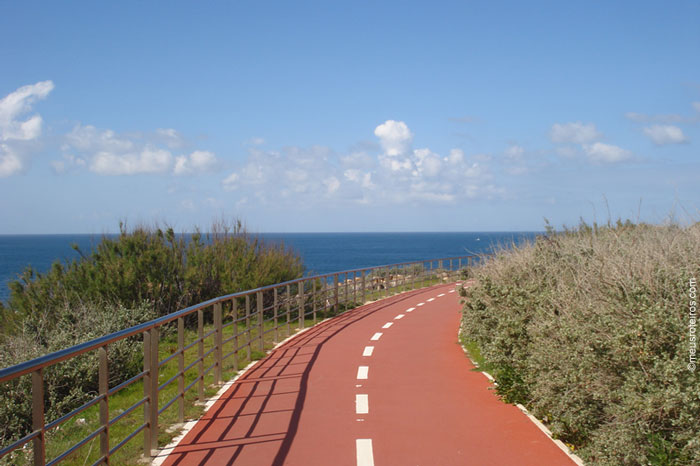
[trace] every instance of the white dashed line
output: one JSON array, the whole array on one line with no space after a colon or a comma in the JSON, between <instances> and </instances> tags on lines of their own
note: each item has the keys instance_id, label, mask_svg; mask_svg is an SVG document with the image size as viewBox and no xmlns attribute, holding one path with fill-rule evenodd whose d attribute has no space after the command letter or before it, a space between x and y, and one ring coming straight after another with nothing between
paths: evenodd
<instances>
[{"instance_id":1,"label":"white dashed line","mask_svg":"<svg viewBox=\"0 0 700 466\"><path fill-rule=\"evenodd\" d=\"M389 322L385 324L381 327L385 329L386 329L390 328L393 324L393 322Z\"/></svg>"},{"instance_id":2,"label":"white dashed line","mask_svg":"<svg viewBox=\"0 0 700 466\"><path fill-rule=\"evenodd\" d=\"M420 303L418 303L417 306L422 306L426 303L422 302Z\"/></svg>"},{"instance_id":3,"label":"white dashed line","mask_svg":"<svg viewBox=\"0 0 700 466\"><path fill-rule=\"evenodd\" d=\"M445 296L445 293L442 293L438 295L438 297L442 297Z\"/></svg>"},{"instance_id":4,"label":"white dashed line","mask_svg":"<svg viewBox=\"0 0 700 466\"><path fill-rule=\"evenodd\" d=\"M356 394L356 414L368 414L369 410L368 403L368 394Z\"/></svg>"},{"instance_id":5,"label":"white dashed line","mask_svg":"<svg viewBox=\"0 0 700 466\"><path fill-rule=\"evenodd\" d=\"M374 466L372 443L372 439L356 439L356 452L357 466Z\"/></svg>"},{"instance_id":6,"label":"white dashed line","mask_svg":"<svg viewBox=\"0 0 700 466\"><path fill-rule=\"evenodd\" d=\"M359 366L358 368L357 375L357 379L359 380L368 379L368 375L369 367L367 366Z\"/></svg>"},{"instance_id":7,"label":"white dashed line","mask_svg":"<svg viewBox=\"0 0 700 466\"><path fill-rule=\"evenodd\" d=\"M406 315L402 314L397 315L394 319L397 320L401 319Z\"/></svg>"},{"instance_id":8,"label":"white dashed line","mask_svg":"<svg viewBox=\"0 0 700 466\"><path fill-rule=\"evenodd\" d=\"M371 340L376 341L380 339L382 335L382 333L378 332L371 337Z\"/></svg>"},{"instance_id":9,"label":"white dashed line","mask_svg":"<svg viewBox=\"0 0 700 466\"><path fill-rule=\"evenodd\" d=\"M416 309L413 307L412 307L408 309L404 312L411 312Z\"/></svg>"},{"instance_id":10,"label":"white dashed line","mask_svg":"<svg viewBox=\"0 0 700 466\"><path fill-rule=\"evenodd\" d=\"M454 290L450 290L449 293L453 293L456 291Z\"/></svg>"},{"instance_id":11,"label":"white dashed line","mask_svg":"<svg viewBox=\"0 0 700 466\"><path fill-rule=\"evenodd\" d=\"M372 356L374 348L373 346L367 346L364 348L363 355L364 356Z\"/></svg>"},{"instance_id":12,"label":"white dashed line","mask_svg":"<svg viewBox=\"0 0 700 466\"><path fill-rule=\"evenodd\" d=\"M427 302L431 302L435 300L435 298L431 298L427 299Z\"/></svg>"}]
</instances>

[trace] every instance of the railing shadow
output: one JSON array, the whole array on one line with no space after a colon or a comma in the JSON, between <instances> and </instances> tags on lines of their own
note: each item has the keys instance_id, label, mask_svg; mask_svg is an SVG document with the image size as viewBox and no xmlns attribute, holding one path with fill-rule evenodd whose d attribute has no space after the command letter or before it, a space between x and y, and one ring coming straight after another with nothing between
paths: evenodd
<instances>
[{"instance_id":1,"label":"railing shadow","mask_svg":"<svg viewBox=\"0 0 700 466\"><path fill-rule=\"evenodd\" d=\"M263 458L268 458L269 464L276 465L284 464L297 432L301 415L306 399L310 373L323 347L338 334L354 324L391 305L408 299L425 290L413 290L350 310L336 317L320 323L275 349L266 357L240 377L234 384L199 421L170 454L163 464L168 466L203 465L213 460L215 454L223 448L228 457L225 463L218 456L216 463L232 465L249 449L258 449L265 444L265 453L259 456L260 464L267 464Z\"/></svg>"}]
</instances>

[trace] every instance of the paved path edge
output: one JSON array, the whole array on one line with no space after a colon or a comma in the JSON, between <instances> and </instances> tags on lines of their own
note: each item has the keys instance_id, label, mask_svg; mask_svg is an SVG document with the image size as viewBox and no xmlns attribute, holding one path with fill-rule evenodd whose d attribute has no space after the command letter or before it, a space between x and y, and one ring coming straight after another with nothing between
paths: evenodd
<instances>
[{"instance_id":1,"label":"paved path edge","mask_svg":"<svg viewBox=\"0 0 700 466\"><path fill-rule=\"evenodd\" d=\"M572 452L570 448L560 440L553 438L552 432L538 419L528 411L526 407L519 403L516 405L528 418L532 422L544 433L548 436L551 441L556 445L565 453L566 453L573 462L580 466L585 466L585 464L581 458ZM478 362L473 359L464 345L463 345L461 337L463 328L461 323L458 332L458 340L462 349L477 370L479 366ZM484 370L479 370L487 379L495 385L497 384L493 376Z\"/></svg>"}]
</instances>

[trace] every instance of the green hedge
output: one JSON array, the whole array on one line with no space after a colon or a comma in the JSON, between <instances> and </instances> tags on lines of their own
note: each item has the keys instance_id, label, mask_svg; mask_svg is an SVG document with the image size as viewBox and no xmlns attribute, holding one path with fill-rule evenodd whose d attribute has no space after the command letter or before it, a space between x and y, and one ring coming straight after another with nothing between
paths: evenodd
<instances>
[{"instance_id":1,"label":"green hedge","mask_svg":"<svg viewBox=\"0 0 700 466\"><path fill-rule=\"evenodd\" d=\"M499 385L497 389L506 401L523 403L539 418L545 420L556 437L571 445L587 463L606 465L700 464L700 440L697 421L700 417L700 374L689 371L689 279L700 279L700 223L691 227L639 225L620 222L603 227L583 225L557 234L551 231L531 244L502 251L475 272L476 285L464 291L463 339L476 344Z\"/></svg>"}]
</instances>

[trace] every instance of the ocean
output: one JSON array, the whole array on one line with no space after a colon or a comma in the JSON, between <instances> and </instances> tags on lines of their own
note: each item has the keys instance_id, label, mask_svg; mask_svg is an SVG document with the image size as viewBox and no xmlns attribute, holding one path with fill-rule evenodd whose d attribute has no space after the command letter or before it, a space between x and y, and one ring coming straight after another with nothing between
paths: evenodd
<instances>
[{"instance_id":1,"label":"ocean","mask_svg":"<svg viewBox=\"0 0 700 466\"><path fill-rule=\"evenodd\" d=\"M265 241L283 243L301 256L305 265L307 275L322 274L366 267L413 261L491 252L494 248L533 239L540 232L464 232L422 233L264 233L259 235ZM88 253L101 239L101 235L0 235L0 301L6 302L10 295L8 284L17 278L28 265L40 273L46 272L54 261L66 262L81 257L71 246L76 243L83 252Z\"/></svg>"}]
</instances>

